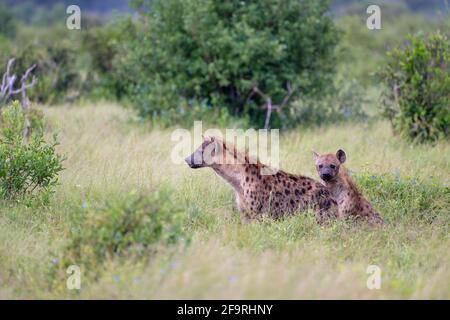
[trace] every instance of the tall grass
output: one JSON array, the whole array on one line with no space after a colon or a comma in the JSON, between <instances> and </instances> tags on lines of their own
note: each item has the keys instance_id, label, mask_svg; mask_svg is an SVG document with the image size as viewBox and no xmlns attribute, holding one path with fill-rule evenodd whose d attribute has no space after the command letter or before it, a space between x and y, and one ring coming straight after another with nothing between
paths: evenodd
<instances>
[{"instance_id":1,"label":"tall grass","mask_svg":"<svg viewBox=\"0 0 450 320\"><path fill-rule=\"evenodd\" d=\"M449 215L450 197L449 193L450 145L444 142L433 147L411 145L392 136L388 123L352 124L288 132L281 136L281 167L288 171L316 177L311 151L330 152L342 147L348 154L348 166L364 192L389 224L383 229L373 229L341 221L325 226L317 226L311 213L276 221L269 220L250 224L242 223L234 207L232 190L209 169L193 170L184 165L173 165L169 159L173 144L170 139L171 130L154 130L144 125L138 125L128 111L112 105L44 109L54 130L60 130L61 144L58 151L68 156L56 193L48 207L31 207L18 203L4 202L0 203L0 298L288 298L450 298ZM171 199L184 217L184 231L191 241L162 247L148 259L132 259L122 255L112 256L94 267L96 277L88 276L90 270L82 270L82 291L70 291L65 286L66 274L50 272L61 264L57 257L63 255L70 240L65 236L74 215L83 207L92 208L110 203L133 190L141 194L150 193L162 185L171 187ZM368 290L366 268L373 263L382 270L382 286L380 290Z\"/></svg>"}]
</instances>

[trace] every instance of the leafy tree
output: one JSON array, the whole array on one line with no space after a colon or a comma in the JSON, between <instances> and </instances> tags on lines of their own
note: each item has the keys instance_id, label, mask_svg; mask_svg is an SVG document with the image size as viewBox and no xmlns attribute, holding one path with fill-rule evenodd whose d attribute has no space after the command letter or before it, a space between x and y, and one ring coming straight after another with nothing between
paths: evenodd
<instances>
[{"instance_id":1,"label":"leafy tree","mask_svg":"<svg viewBox=\"0 0 450 320\"><path fill-rule=\"evenodd\" d=\"M450 133L450 43L447 35L437 32L426 37L418 36L409 36L409 42L403 49L397 48L389 53L387 63L379 74L384 81L386 88L384 95L383 114L390 120L395 131L401 135L420 142L434 141L442 137L448 137Z\"/></svg>"},{"instance_id":2,"label":"leafy tree","mask_svg":"<svg viewBox=\"0 0 450 320\"><path fill-rule=\"evenodd\" d=\"M17 39L17 44L13 51L12 55L16 58L15 70L17 74L22 74L30 65L37 64L37 68L34 72L38 80L37 84L29 92L31 101L49 104L57 104L72 99L78 96L81 90L83 71L78 62L84 57L80 54L79 45L80 41L76 32L67 32L66 26L52 26L35 30L28 29L22 31L20 39Z\"/></svg>"},{"instance_id":3,"label":"leafy tree","mask_svg":"<svg viewBox=\"0 0 450 320\"><path fill-rule=\"evenodd\" d=\"M92 97L99 96L103 97L121 98L126 93L125 82L117 67L118 64L117 59L126 54L125 50L127 41L136 38L136 26L130 18L126 17L111 22L105 25L95 27L90 29L83 34L82 43L82 49L88 53L91 59L90 70L85 86Z\"/></svg>"},{"instance_id":4,"label":"leafy tree","mask_svg":"<svg viewBox=\"0 0 450 320\"><path fill-rule=\"evenodd\" d=\"M233 1L207 0L157 0L149 2L136 1L143 14L143 28L129 48L129 53L123 63L123 74L132 75L129 84L131 101L143 117L178 120L183 118L199 105L207 109L226 108L228 114L238 117L248 117L254 125L263 126L266 113L261 107L267 101L263 95L255 93L254 87L271 99L274 105L280 105L288 95L288 86L292 88L291 100L300 94L313 96L323 92L331 82L335 63L334 50L338 37L332 19L327 15L328 1L294 0ZM272 126L288 125L290 119L282 108L272 118Z\"/></svg>"}]
</instances>

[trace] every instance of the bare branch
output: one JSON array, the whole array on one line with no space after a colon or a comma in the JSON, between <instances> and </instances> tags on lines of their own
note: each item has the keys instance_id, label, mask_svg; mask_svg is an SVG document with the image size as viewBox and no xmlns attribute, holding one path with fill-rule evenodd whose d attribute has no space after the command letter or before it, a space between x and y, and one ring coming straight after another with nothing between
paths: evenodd
<instances>
[{"instance_id":1,"label":"bare branch","mask_svg":"<svg viewBox=\"0 0 450 320\"><path fill-rule=\"evenodd\" d=\"M266 115L265 124L264 128L267 129L269 128L270 118L271 118L272 110L277 110L278 113L289 101L294 92L292 88L290 83L288 81L287 85L287 89L288 93L287 94L283 99L280 105L273 105L272 102L272 98L264 93L256 86L253 87L253 93L255 93L259 95L264 99L266 100L266 103L259 107L262 109L266 109Z\"/></svg>"},{"instance_id":2,"label":"bare branch","mask_svg":"<svg viewBox=\"0 0 450 320\"><path fill-rule=\"evenodd\" d=\"M14 74L11 78L10 74L11 68L15 61L15 58L10 58L12 59L9 59L7 64L6 71L3 76L2 80L2 84L0 90L1 95L4 97L8 94L9 97L8 91L10 91L15 81L16 77Z\"/></svg>"},{"instance_id":3,"label":"bare branch","mask_svg":"<svg viewBox=\"0 0 450 320\"><path fill-rule=\"evenodd\" d=\"M272 101L271 97L263 93L258 87L254 86L253 88L253 92L259 95L266 100L266 103L262 106L261 107L265 109L266 109L266 115L264 128L267 129L268 129L270 121L272 110L273 108Z\"/></svg>"},{"instance_id":4,"label":"bare branch","mask_svg":"<svg viewBox=\"0 0 450 320\"><path fill-rule=\"evenodd\" d=\"M25 82L31 72L36 68L36 64L33 65L29 68L27 69L25 73L22 77L21 81L23 82L24 80Z\"/></svg>"},{"instance_id":5,"label":"bare branch","mask_svg":"<svg viewBox=\"0 0 450 320\"><path fill-rule=\"evenodd\" d=\"M253 92L260 95L262 97L266 100L268 99L268 96L261 91L257 86L254 86L253 88Z\"/></svg>"},{"instance_id":6,"label":"bare branch","mask_svg":"<svg viewBox=\"0 0 450 320\"><path fill-rule=\"evenodd\" d=\"M289 101L291 97L294 92L294 91L291 86L289 82L287 84L287 88L288 92L287 94L284 98L281 104L277 107L277 111L278 111L284 107Z\"/></svg>"},{"instance_id":7,"label":"bare branch","mask_svg":"<svg viewBox=\"0 0 450 320\"><path fill-rule=\"evenodd\" d=\"M273 106L272 105L272 100L269 96L267 102L267 110L265 122L264 129L269 129L270 120Z\"/></svg>"},{"instance_id":8,"label":"bare branch","mask_svg":"<svg viewBox=\"0 0 450 320\"><path fill-rule=\"evenodd\" d=\"M11 94L17 94L22 92L22 91L27 89L37 84L37 80L35 76L33 76L32 81L28 84L24 83L23 82L21 87L15 90L11 91Z\"/></svg>"},{"instance_id":9,"label":"bare branch","mask_svg":"<svg viewBox=\"0 0 450 320\"><path fill-rule=\"evenodd\" d=\"M6 72L3 74L2 81L0 88L0 102L2 103L8 101L11 95L21 94L22 98L21 102L24 109L28 108L29 102L26 92L27 89L33 86L37 83L37 78L33 75L31 82L27 83L28 78L32 72L36 67L36 63L25 71L21 78L21 84L20 88L14 89L14 85L16 81L17 77L15 74L11 75L11 70L16 59L12 58L7 62Z\"/></svg>"}]
</instances>

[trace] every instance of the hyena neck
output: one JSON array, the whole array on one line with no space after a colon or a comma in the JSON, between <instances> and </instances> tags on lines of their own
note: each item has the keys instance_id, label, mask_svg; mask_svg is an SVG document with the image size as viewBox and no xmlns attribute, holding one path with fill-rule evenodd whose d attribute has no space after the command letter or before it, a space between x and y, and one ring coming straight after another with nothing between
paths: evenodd
<instances>
[{"instance_id":1,"label":"hyena neck","mask_svg":"<svg viewBox=\"0 0 450 320\"><path fill-rule=\"evenodd\" d=\"M216 164L212 167L216 173L231 185L236 192L242 193L243 187L243 183L245 179L246 174L245 169L249 166L251 161L256 161L246 152L239 152L234 144L227 144L223 141L222 145L224 153L224 157L221 164Z\"/></svg>"},{"instance_id":2,"label":"hyena neck","mask_svg":"<svg viewBox=\"0 0 450 320\"><path fill-rule=\"evenodd\" d=\"M334 197L338 198L343 195L346 194L357 192L356 188L353 182L348 174L347 169L341 165L338 176L333 181L325 183L329 189Z\"/></svg>"},{"instance_id":3,"label":"hyena neck","mask_svg":"<svg viewBox=\"0 0 450 320\"><path fill-rule=\"evenodd\" d=\"M243 165L218 165L213 167L214 171L221 177L231 185L235 191L240 192L242 191L242 183L241 183L244 176L244 170Z\"/></svg>"}]
</instances>

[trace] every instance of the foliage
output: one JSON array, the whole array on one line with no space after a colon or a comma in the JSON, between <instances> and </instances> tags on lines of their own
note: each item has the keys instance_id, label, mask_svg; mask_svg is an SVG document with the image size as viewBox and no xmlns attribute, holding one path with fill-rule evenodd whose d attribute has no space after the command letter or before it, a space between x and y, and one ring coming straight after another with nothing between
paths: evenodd
<instances>
[{"instance_id":1,"label":"foliage","mask_svg":"<svg viewBox=\"0 0 450 320\"><path fill-rule=\"evenodd\" d=\"M341 17L337 21L337 25L342 31L343 36L338 46L338 56L339 64L337 67L338 73L346 72L346 77L350 79L354 78L361 84L365 86L377 86L380 84L379 79L376 75L377 69L386 63L386 50L396 47L404 41L404 36L408 34L413 34L421 32L431 32L438 29L447 30L450 28L450 20L448 16L430 18L422 15L409 13L402 10L396 10L395 3L383 3L382 8L382 30L370 30L365 27L367 16L360 13L364 12L368 5L373 3L358 3L358 9L352 14Z\"/></svg>"},{"instance_id":2,"label":"foliage","mask_svg":"<svg viewBox=\"0 0 450 320\"><path fill-rule=\"evenodd\" d=\"M364 172L355 176L355 180L359 183L358 184L377 206L381 206L388 209L384 210L394 212L394 208L400 203L404 204L402 208L397 208L396 215L391 217L392 220L400 221L406 214L414 217L427 223L443 221L448 214L448 207L450 204L450 189L435 181L429 179L420 181L422 180L415 178L403 178L399 176L396 177L388 174L378 175Z\"/></svg>"},{"instance_id":3,"label":"foliage","mask_svg":"<svg viewBox=\"0 0 450 320\"><path fill-rule=\"evenodd\" d=\"M130 46L129 53L122 66L134 77L130 83L130 99L142 117L154 118L176 118L180 114L187 114L195 104L205 104L210 108L227 108L229 114L238 117L248 116L254 125L263 126L265 111L259 107L265 101L251 92L255 85L267 95L271 96L274 104L280 104L287 93L287 83L292 85L295 95L299 93L314 95L327 88L334 68L334 48L337 42L337 32L331 19L327 14L328 1L293 1L270 0L254 2L206 0L151 1L151 8L143 17L143 30ZM286 124L276 114L271 124L278 127Z\"/></svg>"},{"instance_id":4,"label":"foliage","mask_svg":"<svg viewBox=\"0 0 450 320\"><path fill-rule=\"evenodd\" d=\"M394 298L443 299L449 297L450 272L448 268L449 228L449 160L444 156L450 152L450 145L443 140L435 146L414 145L392 136L387 121L356 125L351 123L310 129L300 128L280 135L282 167L289 171L317 178L310 150L329 152L342 147L349 155L348 168L360 173L364 167L367 174L356 174L354 178L363 193L388 222L385 228L374 228L337 222L327 226L318 226L312 213L274 221L243 223L234 207L233 195L229 187L211 171L195 172L166 160L173 146L170 142L171 130L143 131L129 122L129 112L114 104L96 104L82 107L63 106L46 110L54 123L64 123L62 134L64 153L70 154L70 166L65 172L51 205L40 208L29 208L20 203L0 203L0 276L6 289L0 293L6 299L34 298L63 299L106 299L129 298L137 299L198 298L236 299L293 298ZM188 246L156 244L138 256L134 256L133 245L110 259L101 257L103 264L85 267L85 255L80 259L60 259L68 255L67 246L76 235L76 230L101 228L106 224L113 230L107 216L130 200L127 190L136 190L137 195L149 195L149 184L158 188L163 180L172 190L167 206L182 209L184 220L183 227L192 239ZM367 265L379 265L383 273L382 290L367 290ZM67 262L81 267L81 290L68 290L66 284L70 274L66 273ZM95 223L96 213L101 218Z\"/></svg>"},{"instance_id":5,"label":"foliage","mask_svg":"<svg viewBox=\"0 0 450 320\"><path fill-rule=\"evenodd\" d=\"M133 192L124 197L119 197L102 207L83 208L73 216L73 222L68 234L69 243L64 251L64 261L68 264L80 264L85 267L92 266L98 266L108 258L125 255L146 256L150 255L156 251L158 246L174 244L185 238L182 226L181 210L172 203L168 189L159 188L150 194L137 194Z\"/></svg>"},{"instance_id":6,"label":"foliage","mask_svg":"<svg viewBox=\"0 0 450 320\"><path fill-rule=\"evenodd\" d=\"M14 16L12 11L5 5L1 3L0 4L0 35L6 36L10 38L14 38L16 31L16 21L14 20Z\"/></svg>"},{"instance_id":7,"label":"foliage","mask_svg":"<svg viewBox=\"0 0 450 320\"><path fill-rule=\"evenodd\" d=\"M58 26L35 29L28 27L22 27L12 43L0 37L0 43L3 47L0 56L0 63L3 69L9 59L13 57L16 59L12 72L17 75L22 75L31 65L36 64L37 66L33 73L38 79L38 83L27 91L32 102L52 104L64 102L80 94L81 85L83 77L84 68L80 68L80 60L84 60L84 55L79 53L78 46L78 35L74 33L67 34L65 27Z\"/></svg>"},{"instance_id":8,"label":"foliage","mask_svg":"<svg viewBox=\"0 0 450 320\"><path fill-rule=\"evenodd\" d=\"M437 32L426 37L418 36L409 36L409 43L402 49L398 47L389 53L387 63L380 73L386 87L384 95L383 114L390 120L395 131L401 135L419 142L434 141L442 137L448 137L450 133L450 97L449 93L450 83L450 44L448 36L439 32Z\"/></svg>"},{"instance_id":9,"label":"foliage","mask_svg":"<svg viewBox=\"0 0 450 320\"><path fill-rule=\"evenodd\" d=\"M291 119L290 123L300 123L303 125L321 125L329 123L334 123L348 121L358 121L367 119L368 115L364 109L365 100L363 87L354 79L350 80L346 79L341 79L336 81L335 88L330 93L326 94L320 98L308 97L309 96L300 97L291 104L288 111L283 117Z\"/></svg>"},{"instance_id":10,"label":"foliage","mask_svg":"<svg viewBox=\"0 0 450 320\"><path fill-rule=\"evenodd\" d=\"M124 78L125 75L120 73L117 66L119 58L125 55L126 43L131 39L136 38L136 26L129 17L125 17L104 25L93 27L83 34L82 42L83 41L82 49L86 51L90 58L90 70L84 90L94 98L99 97L108 97L114 99L119 99L123 97L126 91L125 84L128 82Z\"/></svg>"},{"instance_id":11,"label":"foliage","mask_svg":"<svg viewBox=\"0 0 450 320\"><path fill-rule=\"evenodd\" d=\"M30 99L35 102L51 104L64 102L70 94L75 95L79 94L81 78L77 62L78 54L76 46L74 46L72 39L59 36L62 31L57 28L48 30L48 34L39 37L39 41L26 41L25 45L16 51L17 60L16 61L18 73L36 62L37 66L35 73L38 79L38 83L30 92ZM57 42L54 38L60 38Z\"/></svg>"},{"instance_id":12,"label":"foliage","mask_svg":"<svg viewBox=\"0 0 450 320\"><path fill-rule=\"evenodd\" d=\"M0 54L0 73L3 77L3 75L6 70L8 59L10 59L13 46L11 40L4 36L0 34L0 49L1 47Z\"/></svg>"},{"instance_id":13,"label":"foliage","mask_svg":"<svg viewBox=\"0 0 450 320\"><path fill-rule=\"evenodd\" d=\"M38 193L51 193L58 181L58 173L63 170L62 163L63 159L61 155L57 154L55 148L58 143L55 135L52 143L47 143L44 139L44 128L42 116L39 112L33 111L27 114L23 112L19 104L16 102L11 105L3 108L1 115L0 140L0 197L8 199L14 199L26 197L31 197ZM32 129L29 141L25 141L23 135L27 121L31 122Z\"/></svg>"}]
</instances>

